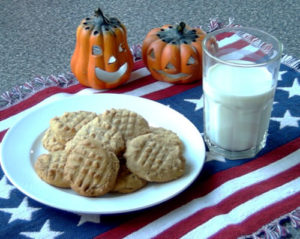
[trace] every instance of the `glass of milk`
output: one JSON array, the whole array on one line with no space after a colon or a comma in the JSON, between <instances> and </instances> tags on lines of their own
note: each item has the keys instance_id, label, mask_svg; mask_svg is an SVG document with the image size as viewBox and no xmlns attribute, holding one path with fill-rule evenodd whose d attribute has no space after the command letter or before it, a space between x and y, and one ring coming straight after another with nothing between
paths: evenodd
<instances>
[{"instance_id":1,"label":"glass of milk","mask_svg":"<svg viewBox=\"0 0 300 239\"><path fill-rule=\"evenodd\" d=\"M267 33L254 28L238 27L231 27L212 32L208 34L203 41L203 81L204 103L204 139L210 151L218 153L229 159L238 159L254 157L266 144L267 134L279 69L282 50L282 44L273 36Z\"/></svg>"}]
</instances>

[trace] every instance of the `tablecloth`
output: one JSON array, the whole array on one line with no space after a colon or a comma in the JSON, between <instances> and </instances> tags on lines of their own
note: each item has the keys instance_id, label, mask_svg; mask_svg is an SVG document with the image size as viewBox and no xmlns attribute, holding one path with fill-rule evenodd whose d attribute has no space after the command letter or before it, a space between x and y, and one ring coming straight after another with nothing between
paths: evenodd
<instances>
[{"instance_id":1,"label":"tablecloth","mask_svg":"<svg viewBox=\"0 0 300 239\"><path fill-rule=\"evenodd\" d=\"M229 160L219 155L207 151L204 166L199 176L189 188L175 197L161 204L142 210L119 214L101 215L72 213L46 206L25 195L14 186L0 168L0 238L159 238L279 238L289 235L288 225L294 228L300 228L300 88L299 60L289 56L283 56L268 134L266 147L254 158L239 160ZM1 95L0 128L0 140L2 141L8 129L20 119L42 105L74 95L115 93L147 98L168 106L181 113L193 123L199 131L203 133L203 93L201 80L193 84L177 85L157 81L152 77L142 61L138 59L135 63L129 82L116 89L108 90L97 90L81 86L70 72L58 76L38 77ZM20 140L26 140L26 135L20 135Z\"/></svg>"}]
</instances>

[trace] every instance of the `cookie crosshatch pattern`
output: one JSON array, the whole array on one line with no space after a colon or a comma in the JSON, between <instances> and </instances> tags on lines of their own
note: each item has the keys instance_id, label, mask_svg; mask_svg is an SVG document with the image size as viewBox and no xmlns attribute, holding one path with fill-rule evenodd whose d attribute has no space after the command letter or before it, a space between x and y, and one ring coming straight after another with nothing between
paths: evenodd
<instances>
[{"instance_id":1,"label":"cookie crosshatch pattern","mask_svg":"<svg viewBox=\"0 0 300 239\"><path fill-rule=\"evenodd\" d=\"M210 238L227 237L240 238L252 238L275 235L275 239L288 233L286 223L296 227L300 225L299 215L300 211L299 175L300 165L299 157L300 133L300 74L295 61L288 65L289 58L284 56L280 71L270 124L267 145L256 158L252 159L231 161L206 151L206 161L200 175L190 187L178 196L152 208L139 211L114 215L101 215L74 213L67 212L46 206L25 195L13 186L0 169L0 236L8 238L125 238L142 238L146 235L150 238L164 238L173 235L185 238L197 237ZM83 87L76 82L63 88L53 85L18 103L5 108L0 111L1 142L7 131L15 122L40 103L56 97L56 99L68 97L66 93L70 94L117 93L138 96L157 101L181 113L194 123L199 131L203 133L203 94L201 82L185 85L174 85L154 80L141 62L137 61L131 79L126 85L114 90L99 91Z\"/></svg>"}]
</instances>

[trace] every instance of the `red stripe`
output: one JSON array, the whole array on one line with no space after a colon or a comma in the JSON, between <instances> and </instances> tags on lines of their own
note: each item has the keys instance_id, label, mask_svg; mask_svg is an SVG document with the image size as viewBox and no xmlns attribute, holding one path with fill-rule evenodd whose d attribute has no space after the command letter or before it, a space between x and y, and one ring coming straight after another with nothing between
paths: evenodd
<instances>
[{"instance_id":1,"label":"red stripe","mask_svg":"<svg viewBox=\"0 0 300 239\"><path fill-rule=\"evenodd\" d=\"M247 41L243 39L242 39L235 42L231 42L233 43L223 46L225 47L220 48L220 50L222 53L222 55L228 54L229 53L223 50L226 49L241 49L251 44ZM243 60L256 61L265 56L266 54L260 50L255 51L257 52L253 52L247 55L240 59ZM230 50L229 54L231 52Z\"/></svg>"},{"instance_id":2,"label":"red stripe","mask_svg":"<svg viewBox=\"0 0 300 239\"><path fill-rule=\"evenodd\" d=\"M300 198L300 192L291 196L287 198L283 201L278 202L272 205L265 208L257 213L254 214L241 223L236 225L231 225L220 231L211 237L211 239L226 238L237 238L238 236L247 235L251 234L257 231L261 228L261 225L265 225L270 223L283 215L287 214L295 209L295 207L299 206ZM265 216L268 215L268 217Z\"/></svg>"},{"instance_id":3,"label":"red stripe","mask_svg":"<svg viewBox=\"0 0 300 239\"><path fill-rule=\"evenodd\" d=\"M240 50L245 47L250 45L249 44L247 41L246 41L242 39L237 41L236 41L226 45L220 48L219 51L220 56L223 56L232 53L233 49ZM245 60L248 59L248 56L244 56L242 59L246 58L245 59ZM250 55L249 53L249 57L251 57L253 53L251 53Z\"/></svg>"},{"instance_id":4,"label":"red stripe","mask_svg":"<svg viewBox=\"0 0 300 239\"><path fill-rule=\"evenodd\" d=\"M206 222L212 218L221 214L226 214L236 207L245 202L268 191L280 186L293 180L299 176L300 166L300 161L299 164L271 178L243 189L231 195L216 205L197 211L196 213L174 225L167 230L155 237L161 239L170 237L173 238L182 236L197 227ZM260 215L260 218L268 219L269 221L275 219L271 215L267 213L268 214ZM225 238L231 238L229 236ZM295 204L293 209L296 207ZM263 224L257 224L260 225L265 225Z\"/></svg>"},{"instance_id":5,"label":"red stripe","mask_svg":"<svg viewBox=\"0 0 300 239\"><path fill-rule=\"evenodd\" d=\"M282 158L298 149L300 144L300 137L266 154L261 157L239 166L228 169L217 173L213 175L205 181L203 182L196 181L193 186L183 193L176 198L176 199L162 205L158 205L155 209L151 209L150 211L145 211L144 214L129 221L113 229L102 234L97 237L98 239L105 238L121 238L133 232L146 225L152 221L181 206L189 202L195 198L199 197L204 196L227 181L232 179L243 175L274 162Z\"/></svg>"},{"instance_id":6,"label":"red stripe","mask_svg":"<svg viewBox=\"0 0 300 239\"><path fill-rule=\"evenodd\" d=\"M59 93L69 93L73 94L79 92L79 91L88 88L80 84L76 84L68 88L52 87L47 88L39 92L38 92L29 98L7 109L0 111L1 114L0 119L1 120L5 119L11 116L21 112L31 107L52 95ZM107 93L123 93L143 86L152 83L156 81L151 76L144 77L119 87L119 88L114 89L106 91L104 92Z\"/></svg>"},{"instance_id":7,"label":"red stripe","mask_svg":"<svg viewBox=\"0 0 300 239\"><path fill-rule=\"evenodd\" d=\"M222 53L222 55L228 54L229 53L223 50L227 49L233 49L231 48L237 49L241 49L249 45L250 45L250 43L244 39L241 38L240 40L233 42L232 43L220 48L220 50ZM253 61L258 60L262 57L266 55L265 53L260 50L257 51L246 56L241 59L242 60L246 60ZM232 32L227 32L219 34L217 37L216 37L218 41L225 39L225 38L233 36L235 34Z\"/></svg>"},{"instance_id":8,"label":"red stripe","mask_svg":"<svg viewBox=\"0 0 300 239\"><path fill-rule=\"evenodd\" d=\"M221 51L225 49L233 49L231 48L238 49L242 49L242 48L247 46L251 44L246 40L242 38L241 39L235 42L232 42L232 43L221 48L220 49ZM266 55L265 53L260 50L257 51L246 56L241 59L242 60L248 60L250 61L257 60L260 58ZM230 32L225 32L217 35L216 39L219 41L232 36L236 33ZM225 53L221 55L224 55L228 53L224 52L222 52ZM259 58L258 57L259 55Z\"/></svg>"},{"instance_id":9,"label":"red stripe","mask_svg":"<svg viewBox=\"0 0 300 239\"><path fill-rule=\"evenodd\" d=\"M151 84L155 82L158 82L150 75L140 78L137 80L130 82L115 89L109 90L104 92L107 93L123 93L131 91L135 89L140 88L147 85Z\"/></svg>"},{"instance_id":10,"label":"red stripe","mask_svg":"<svg viewBox=\"0 0 300 239\"><path fill-rule=\"evenodd\" d=\"M38 92L26 99L17 104L10 107L4 110L0 111L0 121L5 119L11 116L21 112L33 106L52 95L58 93L75 93L85 88L87 88L83 86L78 84L74 85L69 87L70 88L50 87L45 89Z\"/></svg>"},{"instance_id":11,"label":"red stripe","mask_svg":"<svg viewBox=\"0 0 300 239\"><path fill-rule=\"evenodd\" d=\"M223 32L225 33L221 33L216 36L217 41L219 41L226 38L233 36L235 33L233 32Z\"/></svg>"},{"instance_id":12,"label":"red stripe","mask_svg":"<svg viewBox=\"0 0 300 239\"><path fill-rule=\"evenodd\" d=\"M239 40L230 44L226 45L225 46L220 48L220 52L221 51L225 49L241 49L249 45L249 43L242 39L240 40Z\"/></svg>"},{"instance_id":13,"label":"red stripe","mask_svg":"<svg viewBox=\"0 0 300 239\"><path fill-rule=\"evenodd\" d=\"M135 62L133 67L132 72L144 67L145 67L145 65L143 61L141 60Z\"/></svg>"},{"instance_id":14,"label":"red stripe","mask_svg":"<svg viewBox=\"0 0 300 239\"><path fill-rule=\"evenodd\" d=\"M45 99L50 96L57 93L75 93L81 90L87 88L79 84L77 84L68 88L51 87L41 91L29 98L5 110L1 111L1 115L0 120L5 119L13 115L21 112L31 107ZM149 99L157 100L175 95L195 87L201 85L202 81L198 81L192 84L172 85L167 88L150 93L142 96ZM157 82L150 74L137 80L130 82L119 87L115 89L105 91L100 93L123 93L131 91L153 83Z\"/></svg>"},{"instance_id":15,"label":"red stripe","mask_svg":"<svg viewBox=\"0 0 300 239\"><path fill-rule=\"evenodd\" d=\"M259 50L255 52L248 55L247 55L240 60L253 61L251 62L256 61L257 61L266 55L261 51Z\"/></svg>"},{"instance_id":16,"label":"red stripe","mask_svg":"<svg viewBox=\"0 0 300 239\"><path fill-rule=\"evenodd\" d=\"M4 137L4 136L6 133L8 129L1 131L0 134L0 143L1 143Z\"/></svg>"}]
</instances>

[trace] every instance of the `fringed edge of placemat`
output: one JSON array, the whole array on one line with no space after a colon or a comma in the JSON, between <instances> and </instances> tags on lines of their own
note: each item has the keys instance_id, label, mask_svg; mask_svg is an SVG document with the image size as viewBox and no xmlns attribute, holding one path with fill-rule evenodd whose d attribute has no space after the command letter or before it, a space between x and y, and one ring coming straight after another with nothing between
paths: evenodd
<instances>
[{"instance_id":1,"label":"fringed edge of placemat","mask_svg":"<svg viewBox=\"0 0 300 239\"><path fill-rule=\"evenodd\" d=\"M33 95L38 92L50 87L57 87L66 88L70 86L79 83L73 74L74 73L68 72L69 73L60 74L56 76L52 75L46 77L38 76L29 81L28 81L21 85L18 85L7 91L1 94L0 99L0 110L3 110L17 104Z\"/></svg>"},{"instance_id":2,"label":"fringed edge of placemat","mask_svg":"<svg viewBox=\"0 0 300 239\"><path fill-rule=\"evenodd\" d=\"M281 63L291 68L300 73L300 59L298 59L292 56L288 55L284 55L281 60Z\"/></svg>"},{"instance_id":3,"label":"fringed edge of placemat","mask_svg":"<svg viewBox=\"0 0 300 239\"><path fill-rule=\"evenodd\" d=\"M240 237L237 239L266 239L264 238L273 239L279 239L290 238L292 234L290 231L290 228L299 229L300 227L300 207L293 211L283 216L264 226L256 232L250 235Z\"/></svg>"}]
</instances>

